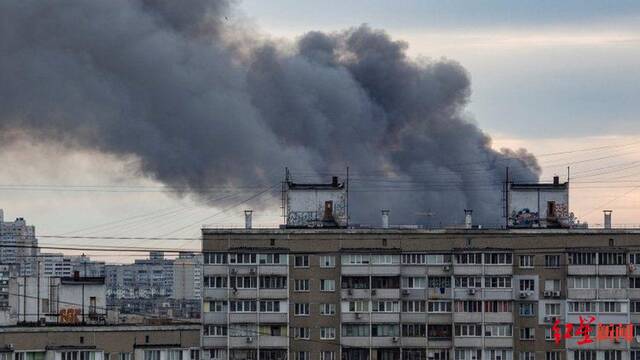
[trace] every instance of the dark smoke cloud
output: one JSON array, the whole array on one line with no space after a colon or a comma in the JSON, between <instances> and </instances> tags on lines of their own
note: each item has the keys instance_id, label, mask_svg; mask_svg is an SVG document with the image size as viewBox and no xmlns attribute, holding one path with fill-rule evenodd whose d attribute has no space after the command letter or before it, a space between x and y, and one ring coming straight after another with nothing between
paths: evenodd
<instances>
[{"instance_id":1,"label":"dark smoke cloud","mask_svg":"<svg viewBox=\"0 0 640 360\"><path fill-rule=\"evenodd\" d=\"M39 141L64 143L71 149L91 149L117 155L139 157L143 174L208 202L217 196L202 189L222 185L242 187L257 184L274 184L287 165L303 180L324 178L349 166L353 175L350 209L355 222L377 223L380 208L392 208L392 219L402 223L425 222L449 224L460 221L463 208L472 208L479 222L498 225L501 212L500 191L506 165L517 181L536 181L540 170L534 157L524 150L491 150L490 138L469 121L463 113L470 93L469 75L458 63L448 60L413 60L406 56L407 43L392 40L385 32L362 26L335 33L309 32L284 51L278 44L258 39L234 43L239 27L227 25L232 3L225 1L116 0L99 2L81 1L51 2L12 0L0 2L0 129L5 145L15 131L28 133ZM419 217L426 210L435 214L431 219ZM252 31L246 31L243 38L251 38Z\"/></svg>"}]
</instances>

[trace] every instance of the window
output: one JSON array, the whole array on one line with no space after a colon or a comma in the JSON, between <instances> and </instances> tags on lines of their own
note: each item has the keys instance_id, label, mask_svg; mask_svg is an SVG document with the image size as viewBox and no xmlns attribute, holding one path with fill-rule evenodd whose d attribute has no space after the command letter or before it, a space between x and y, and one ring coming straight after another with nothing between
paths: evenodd
<instances>
[{"instance_id":1,"label":"window","mask_svg":"<svg viewBox=\"0 0 640 360\"><path fill-rule=\"evenodd\" d=\"M640 277L630 277L629 280L629 288L640 288Z\"/></svg>"},{"instance_id":2,"label":"window","mask_svg":"<svg viewBox=\"0 0 640 360\"><path fill-rule=\"evenodd\" d=\"M298 279L294 280L294 291L303 292L308 292L310 289L310 280L308 279Z\"/></svg>"},{"instance_id":3,"label":"window","mask_svg":"<svg viewBox=\"0 0 640 360\"><path fill-rule=\"evenodd\" d=\"M254 276L232 276L229 281L231 283L229 284L232 289L257 289L257 278Z\"/></svg>"},{"instance_id":4,"label":"window","mask_svg":"<svg viewBox=\"0 0 640 360\"><path fill-rule=\"evenodd\" d=\"M323 340L328 340L335 339L336 335L336 333L335 328L331 327L321 327L320 330L320 339Z\"/></svg>"},{"instance_id":5,"label":"window","mask_svg":"<svg viewBox=\"0 0 640 360\"><path fill-rule=\"evenodd\" d=\"M354 254L350 254L348 255L343 255L341 258L342 265L368 265L370 261L370 256L368 255Z\"/></svg>"},{"instance_id":6,"label":"window","mask_svg":"<svg viewBox=\"0 0 640 360\"><path fill-rule=\"evenodd\" d=\"M428 280L428 287L431 288L442 289L451 288L451 278L449 277L429 277Z\"/></svg>"},{"instance_id":7,"label":"window","mask_svg":"<svg viewBox=\"0 0 640 360\"><path fill-rule=\"evenodd\" d=\"M259 285L261 289L287 289L287 276L268 275L264 275L260 276Z\"/></svg>"},{"instance_id":8,"label":"window","mask_svg":"<svg viewBox=\"0 0 640 360\"><path fill-rule=\"evenodd\" d=\"M20 352L15 352L15 359L18 360L44 360L45 358L45 352L33 351L24 351Z\"/></svg>"},{"instance_id":9,"label":"window","mask_svg":"<svg viewBox=\"0 0 640 360\"><path fill-rule=\"evenodd\" d=\"M336 311L335 304L331 303L328 303L324 304L320 304L320 311L321 315L335 315Z\"/></svg>"},{"instance_id":10,"label":"window","mask_svg":"<svg viewBox=\"0 0 640 360\"><path fill-rule=\"evenodd\" d=\"M227 288L227 277L225 276L205 276L204 279L204 283L206 287L211 288Z\"/></svg>"},{"instance_id":11,"label":"window","mask_svg":"<svg viewBox=\"0 0 640 360\"><path fill-rule=\"evenodd\" d=\"M596 265L596 253L584 252L572 252L568 254L568 265Z\"/></svg>"},{"instance_id":12,"label":"window","mask_svg":"<svg viewBox=\"0 0 640 360\"><path fill-rule=\"evenodd\" d=\"M450 313L452 308L452 303L449 301L429 301L428 304L428 312L431 313Z\"/></svg>"},{"instance_id":13,"label":"window","mask_svg":"<svg viewBox=\"0 0 640 360\"><path fill-rule=\"evenodd\" d=\"M399 312L399 302L397 301L373 301L372 304L372 312Z\"/></svg>"},{"instance_id":14,"label":"window","mask_svg":"<svg viewBox=\"0 0 640 360\"><path fill-rule=\"evenodd\" d=\"M371 324L371 336L376 337L394 337L399 336L399 329L398 325L394 324Z\"/></svg>"},{"instance_id":15,"label":"window","mask_svg":"<svg viewBox=\"0 0 640 360\"><path fill-rule=\"evenodd\" d=\"M330 256L326 255L324 256L320 256L320 267L323 268L335 268L336 264L336 261L335 256Z\"/></svg>"},{"instance_id":16,"label":"window","mask_svg":"<svg viewBox=\"0 0 640 360\"><path fill-rule=\"evenodd\" d=\"M545 315L548 316L559 316L560 314L560 304L558 303L546 303L545 306Z\"/></svg>"},{"instance_id":17,"label":"window","mask_svg":"<svg viewBox=\"0 0 640 360\"><path fill-rule=\"evenodd\" d=\"M640 264L640 253L631 253L630 256L630 264Z\"/></svg>"},{"instance_id":18,"label":"window","mask_svg":"<svg viewBox=\"0 0 640 360\"><path fill-rule=\"evenodd\" d=\"M401 263L404 264L411 264L416 265L423 264L427 264L427 255L425 254L402 254L401 257Z\"/></svg>"},{"instance_id":19,"label":"window","mask_svg":"<svg viewBox=\"0 0 640 360\"><path fill-rule=\"evenodd\" d=\"M535 340L535 328L520 328L520 332L519 330L520 336L520 340Z\"/></svg>"},{"instance_id":20,"label":"window","mask_svg":"<svg viewBox=\"0 0 640 360\"><path fill-rule=\"evenodd\" d=\"M252 324L234 324L229 330L229 337L250 337L255 336L259 332L256 323Z\"/></svg>"},{"instance_id":21,"label":"window","mask_svg":"<svg viewBox=\"0 0 640 360\"><path fill-rule=\"evenodd\" d=\"M343 276L341 286L342 289L369 289L370 285L369 284L369 276Z\"/></svg>"},{"instance_id":22,"label":"window","mask_svg":"<svg viewBox=\"0 0 640 360\"><path fill-rule=\"evenodd\" d=\"M400 282L400 278L395 276L373 276L371 282L372 289L399 289Z\"/></svg>"},{"instance_id":23,"label":"window","mask_svg":"<svg viewBox=\"0 0 640 360\"><path fill-rule=\"evenodd\" d=\"M307 255L296 255L294 258L294 267L299 268L304 268L309 267L309 256Z\"/></svg>"},{"instance_id":24,"label":"window","mask_svg":"<svg viewBox=\"0 0 640 360\"><path fill-rule=\"evenodd\" d=\"M336 360L335 357L335 352L331 351L321 351L320 354L320 360Z\"/></svg>"},{"instance_id":25,"label":"window","mask_svg":"<svg viewBox=\"0 0 640 360\"><path fill-rule=\"evenodd\" d=\"M484 308L485 312L511 312L512 310L512 303L511 301L499 300L494 300L490 301L485 301L485 304Z\"/></svg>"},{"instance_id":26,"label":"window","mask_svg":"<svg viewBox=\"0 0 640 360\"><path fill-rule=\"evenodd\" d=\"M484 332L485 337L512 337L512 325L508 324L486 324L484 328L485 334Z\"/></svg>"},{"instance_id":27,"label":"window","mask_svg":"<svg viewBox=\"0 0 640 360\"><path fill-rule=\"evenodd\" d=\"M370 256L371 262L371 264L384 265L389 265L395 263L397 263L397 261L394 262L394 257L398 257L397 256L391 255L372 255Z\"/></svg>"},{"instance_id":28,"label":"window","mask_svg":"<svg viewBox=\"0 0 640 360\"><path fill-rule=\"evenodd\" d=\"M533 268L534 266L534 255L520 255L519 258L519 267L522 268Z\"/></svg>"},{"instance_id":29,"label":"window","mask_svg":"<svg viewBox=\"0 0 640 360\"><path fill-rule=\"evenodd\" d=\"M482 350L480 349L455 349L454 360L481 360L482 358Z\"/></svg>"},{"instance_id":30,"label":"window","mask_svg":"<svg viewBox=\"0 0 640 360\"><path fill-rule=\"evenodd\" d=\"M555 339L551 328L549 327L545 327L545 340L548 341L555 341Z\"/></svg>"},{"instance_id":31,"label":"window","mask_svg":"<svg viewBox=\"0 0 640 360\"><path fill-rule=\"evenodd\" d=\"M320 282L320 290L323 291L332 292L330 291L335 291L335 280L331 279L321 279Z\"/></svg>"},{"instance_id":32,"label":"window","mask_svg":"<svg viewBox=\"0 0 640 360\"><path fill-rule=\"evenodd\" d=\"M544 286L545 285L544 291L550 291L559 292L561 289L561 280L557 279L547 279L549 280L545 280Z\"/></svg>"},{"instance_id":33,"label":"window","mask_svg":"<svg viewBox=\"0 0 640 360\"><path fill-rule=\"evenodd\" d=\"M369 325L357 324L344 324L342 328L342 332L341 336L346 337L368 337L369 335Z\"/></svg>"},{"instance_id":34,"label":"window","mask_svg":"<svg viewBox=\"0 0 640 360\"><path fill-rule=\"evenodd\" d=\"M640 350L632 350L630 356L630 360L640 360ZM635 332L634 333L635 335Z\"/></svg>"},{"instance_id":35,"label":"window","mask_svg":"<svg viewBox=\"0 0 640 360\"><path fill-rule=\"evenodd\" d=\"M161 354L160 350L144 350L144 360L160 360L160 356ZM60 355L62 355L61 359L64 360L72 360L68 357L69 356L65 357L65 352L64 352ZM71 352L66 352L67 355Z\"/></svg>"},{"instance_id":36,"label":"window","mask_svg":"<svg viewBox=\"0 0 640 360\"><path fill-rule=\"evenodd\" d=\"M232 264L256 264L257 256L257 254L244 253L242 254L229 254L229 263Z\"/></svg>"},{"instance_id":37,"label":"window","mask_svg":"<svg viewBox=\"0 0 640 360\"><path fill-rule=\"evenodd\" d=\"M217 253L207 252L205 253L204 254L204 263L207 264L226 264L227 262L227 254L225 253Z\"/></svg>"},{"instance_id":38,"label":"window","mask_svg":"<svg viewBox=\"0 0 640 360\"><path fill-rule=\"evenodd\" d=\"M309 314L309 304L307 303L295 303L294 306L294 315L299 316L308 316Z\"/></svg>"},{"instance_id":39,"label":"window","mask_svg":"<svg viewBox=\"0 0 640 360\"><path fill-rule=\"evenodd\" d=\"M581 289L595 289L597 286L597 278L590 276L575 276L573 277L568 277L567 282L568 288Z\"/></svg>"},{"instance_id":40,"label":"window","mask_svg":"<svg viewBox=\"0 0 640 360\"><path fill-rule=\"evenodd\" d=\"M598 254L599 260L599 264L602 265L625 265L626 263L625 254L623 253L600 253Z\"/></svg>"},{"instance_id":41,"label":"window","mask_svg":"<svg viewBox=\"0 0 640 360\"><path fill-rule=\"evenodd\" d=\"M441 325L429 324L427 328L427 335L429 338L436 339L450 339L452 335L452 326L450 325Z\"/></svg>"},{"instance_id":42,"label":"window","mask_svg":"<svg viewBox=\"0 0 640 360\"><path fill-rule=\"evenodd\" d=\"M456 276L455 279L455 287L458 288L481 288L482 286L482 278L480 277L468 276Z\"/></svg>"},{"instance_id":43,"label":"window","mask_svg":"<svg viewBox=\"0 0 640 360\"><path fill-rule=\"evenodd\" d=\"M635 313L640 313L640 301L631 301L630 304L630 312ZM634 334L640 334L640 332L634 332Z\"/></svg>"},{"instance_id":44,"label":"window","mask_svg":"<svg viewBox=\"0 0 640 360\"><path fill-rule=\"evenodd\" d=\"M270 265L287 264L287 256L284 254L260 254L258 258L260 264Z\"/></svg>"},{"instance_id":45,"label":"window","mask_svg":"<svg viewBox=\"0 0 640 360\"><path fill-rule=\"evenodd\" d=\"M502 265L511 265L512 263L512 254L510 253L486 253L484 257L485 257L485 264Z\"/></svg>"},{"instance_id":46,"label":"window","mask_svg":"<svg viewBox=\"0 0 640 360\"><path fill-rule=\"evenodd\" d=\"M294 360L310 360L310 353L307 351L298 351L294 352Z\"/></svg>"},{"instance_id":47,"label":"window","mask_svg":"<svg viewBox=\"0 0 640 360\"><path fill-rule=\"evenodd\" d=\"M573 353L573 359L571 360L596 360L596 351L594 350L574 350Z\"/></svg>"},{"instance_id":48,"label":"window","mask_svg":"<svg viewBox=\"0 0 640 360\"><path fill-rule=\"evenodd\" d=\"M531 292L535 291L535 283L534 279L521 279L519 282L519 287L520 291L531 291Z\"/></svg>"},{"instance_id":49,"label":"window","mask_svg":"<svg viewBox=\"0 0 640 360\"><path fill-rule=\"evenodd\" d=\"M426 335L426 325L424 324L402 324L402 336L409 337L425 337Z\"/></svg>"},{"instance_id":50,"label":"window","mask_svg":"<svg viewBox=\"0 0 640 360\"><path fill-rule=\"evenodd\" d=\"M604 353L604 360L622 360L622 351L618 350L605 350Z\"/></svg>"},{"instance_id":51,"label":"window","mask_svg":"<svg viewBox=\"0 0 640 360\"><path fill-rule=\"evenodd\" d=\"M273 313L275 313L280 312L281 309L279 300L261 300L260 303L260 312Z\"/></svg>"},{"instance_id":52,"label":"window","mask_svg":"<svg viewBox=\"0 0 640 360\"><path fill-rule=\"evenodd\" d=\"M257 310L257 301L255 300L239 300L237 301L231 301L229 302L229 306L230 312L256 312Z\"/></svg>"},{"instance_id":53,"label":"window","mask_svg":"<svg viewBox=\"0 0 640 360\"><path fill-rule=\"evenodd\" d=\"M363 300L355 300L357 301L352 301L348 302L348 312L368 312L369 310L369 301Z\"/></svg>"},{"instance_id":54,"label":"window","mask_svg":"<svg viewBox=\"0 0 640 360\"><path fill-rule=\"evenodd\" d=\"M459 264L482 264L482 254L480 253L465 253L461 254L457 254L455 255L456 263Z\"/></svg>"},{"instance_id":55,"label":"window","mask_svg":"<svg viewBox=\"0 0 640 360\"><path fill-rule=\"evenodd\" d=\"M599 303L599 311L602 313L621 313L626 312L626 304L624 304L620 302L605 301Z\"/></svg>"},{"instance_id":56,"label":"window","mask_svg":"<svg viewBox=\"0 0 640 360\"><path fill-rule=\"evenodd\" d=\"M131 360L131 355L133 354L126 352L122 353L119 353L118 356L118 360Z\"/></svg>"},{"instance_id":57,"label":"window","mask_svg":"<svg viewBox=\"0 0 640 360\"><path fill-rule=\"evenodd\" d=\"M432 360L449 360L449 350L447 349L436 349L432 350L429 350L428 353L427 359Z\"/></svg>"},{"instance_id":58,"label":"window","mask_svg":"<svg viewBox=\"0 0 640 360\"><path fill-rule=\"evenodd\" d=\"M625 288L627 284L627 279L626 277L618 276L605 276L599 278L600 282L599 287L605 289L616 289Z\"/></svg>"},{"instance_id":59,"label":"window","mask_svg":"<svg viewBox=\"0 0 640 360\"><path fill-rule=\"evenodd\" d=\"M561 360L561 352L559 351L547 351L549 352L545 352L545 360Z\"/></svg>"},{"instance_id":60,"label":"window","mask_svg":"<svg viewBox=\"0 0 640 360\"><path fill-rule=\"evenodd\" d=\"M535 308L535 304L533 303L519 303L518 306L518 313L522 316L535 316L536 314Z\"/></svg>"},{"instance_id":61,"label":"window","mask_svg":"<svg viewBox=\"0 0 640 360\"><path fill-rule=\"evenodd\" d=\"M491 276L489 277L485 277L485 287L488 288L511 288L512 286L511 281L511 277L507 276Z\"/></svg>"},{"instance_id":62,"label":"window","mask_svg":"<svg viewBox=\"0 0 640 360\"><path fill-rule=\"evenodd\" d=\"M556 268L560 267L560 255L545 255L545 267L550 268Z\"/></svg>"},{"instance_id":63,"label":"window","mask_svg":"<svg viewBox=\"0 0 640 360\"><path fill-rule=\"evenodd\" d=\"M405 312L420 313L424 313L425 311L425 301L421 300L404 300L406 301L402 301L402 311Z\"/></svg>"},{"instance_id":64,"label":"window","mask_svg":"<svg viewBox=\"0 0 640 360\"><path fill-rule=\"evenodd\" d=\"M519 355L519 360L535 360L535 353L533 352L520 352Z\"/></svg>"},{"instance_id":65,"label":"window","mask_svg":"<svg viewBox=\"0 0 640 360\"><path fill-rule=\"evenodd\" d=\"M426 285L426 279L423 277L403 277L402 280L402 288L407 289L424 289Z\"/></svg>"},{"instance_id":66,"label":"window","mask_svg":"<svg viewBox=\"0 0 640 360\"><path fill-rule=\"evenodd\" d=\"M206 336L227 336L227 329L226 325L212 325L210 324L205 326L204 331L204 332Z\"/></svg>"},{"instance_id":67,"label":"window","mask_svg":"<svg viewBox=\"0 0 640 360\"><path fill-rule=\"evenodd\" d=\"M567 304L569 313L592 313L596 312L596 303L594 302L584 301L580 301L578 302L568 302Z\"/></svg>"},{"instance_id":68,"label":"window","mask_svg":"<svg viewBox=\"0 0 640 360\"><path fill-rule=\"evenodd\" d=\"M468 300L464 301L455 301L454 306L455 312L482 312L482 303L481 301L471 300Z\"/></svg>"},{"instance_id":69,"label":"window","mask_svg":"<svg viewBox=\"0 0 640 360\"><path fill-rule=\"evenodd\" d=\"M416 348L406 348L402 349L402 359L405 360L426 360L427 358L425 354L425 350L424 349Z\"/></svg>"},{"instance_id":70,"label":"window","mask_svg":"<svg viewBox=\"0 0 640 360\"><path fill-rule=\"evenodd\" d=\"M311 334L310 328L306 327L295 327L294 326L293 331L294 338L301 339L310 339L310 332Z\"/></svg>"},{"instance_id":71,"label":"window","mask_svg":"<svg viewBox=\"0 0 640 360\"><path fill-rule=\"evenodd\" d=\"M511 350L501 349L491 349L489 350L485 350L485 355L484 360L512 360L512 352Z\"/></svg>"},{"instance_id":72,"label":"window","mask_svg":"<svg viewBox=\"0 0 640 360\"><path fill-rule=\"evenodd\" d=\"M210 312L227 312L227 301L209 301L208 310Z\"/></svg>"},{"instance_id":73,"label":"window","mask_svg":"<svg viewBox=\"0 0 640 360\"><path fill-rule=\"evenodd\" d=\"M478 337L482 336L482 325L478 324L456 324L455 327L455 336L468 337Z\"/></svg>"}]
</instances>

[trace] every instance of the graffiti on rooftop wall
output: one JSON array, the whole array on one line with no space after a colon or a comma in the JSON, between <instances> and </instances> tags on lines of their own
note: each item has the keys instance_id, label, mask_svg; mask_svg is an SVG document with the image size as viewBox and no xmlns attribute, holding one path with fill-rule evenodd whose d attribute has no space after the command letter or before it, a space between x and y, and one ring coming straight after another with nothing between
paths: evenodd
<instances>
[{"instance_id":1,"label":"graffiti on rooftop wall","mask_svg":"<svg viewBox=\"0 0 640 360\"><path fill-rule=\"evenodd\" d=\"M532 227L539 224L539 216L538 212L534 212L527 208L524 208L516 212L515 210L512 212L511 217L513 220L513 225L517 227Z\"/></svg>"},{"instance_id":2,"label":"graffiti on rooftop wall","mask_svg":"<svg viewBox=\"0 0 640 360\"><path fill-rule=\"evenodd\" d=\"M66 324L78 324L80 321L81 310L76 308L68 308L66 309L60 309L59 314L59 323Z\"/></svg>"}]
</instances>

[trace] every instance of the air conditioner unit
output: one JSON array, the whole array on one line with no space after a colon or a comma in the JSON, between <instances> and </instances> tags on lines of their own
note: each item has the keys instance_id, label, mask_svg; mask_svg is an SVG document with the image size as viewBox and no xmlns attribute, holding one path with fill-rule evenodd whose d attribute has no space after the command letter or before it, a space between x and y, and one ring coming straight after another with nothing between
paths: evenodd
<instances>
[{"instance_id":1,"label":"air conditioner unit","mask_svg":"<svg viewBox=\"0 0 640 360\"><path fill-rule=\"evenodd\" d=\"M247 337L246 340L247 343L252 343L253 341L253 337Z\"/></svg>"},{"instance_id":2,"label":"air conditioner unit","mask_svg":"<svg viewBox=\"0 0 640 360\"><path fill-rule=\"evenodd\" d=\"M530 295L525 291L520 291L519 293L519 297L522 298L526 298Z\"/></svg>"},{"instance_id":3,"label":"air conditioner unit","mask_svg":"<svg viewBox=\"0 0 640 360\"><path fill-rule=\"evenodd\" d=\"M475 295L476 293L476 289L474 288L469 288L467 291L468 294L471 295Z\"/></svg>"},{"instance_id":4,"label":"air conditioner unit","mask_svg":"<svg viewBox=\"0 0 640 360\"><path fill-rule=\"evenodd\" d=\"M406 296L410 294L409 290L405 289L402 291L402 295Z\"/></svg>"},{"instance_id":5,"label":"air conditioner unit","mask_svg":"<svg viewBox=\"0 0 640 360\"><path fill-rule=\"evenodd\" d=\"M560 291L554 291L553 294L554 297L560 297Z\"/></svg>"},{"instance_id":6,"label":"air conditioner unit","mask_svg":"<svg viewBox=\"0 0 640 360\"><path fill-rule=\"evenodd\" d=\"M399 340L399 338L397 337L393 337L392 340L394 343L398 342Z\"/></svg>"},{"instance_id":7,"label":"air conditioner unit","mask_svg":"<svg viewBox=\"0 0 640 360\"><path fill-rule=\"evenodd\" d=\"M447 272L451 270L451 267L449 265L445 265L444 267L443 265L443 271Z\"/></svg>"},{"instance_id":8,"label":"air conditioner unit","mask_svg":"<svg viewBox=\"0 0 640 360\"><path fill-rule=\"evenodd\" d=\"M377 292L376 289L372 289L371 291L371 295L374 296L378 293Z\"/></svg>"},{"instance_id":9,"label":"air conditioner unit","mask_svg":"<svg viewBox=\"0 0 640 360\"><path fill-rule=\"evenodd\" d=\"M543 294L544 297L549 297L553 296L553 292L551 291L544 291Z\"/></svg>"}]
</instances>

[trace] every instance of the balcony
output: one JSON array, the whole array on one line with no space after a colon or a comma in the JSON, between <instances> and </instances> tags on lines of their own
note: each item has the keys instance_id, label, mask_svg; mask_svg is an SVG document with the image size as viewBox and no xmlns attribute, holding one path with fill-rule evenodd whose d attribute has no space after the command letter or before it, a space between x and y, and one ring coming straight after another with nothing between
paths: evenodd
<instances>
[{"instance_id":1,"label":"balcony","mask_svg":"<svg viewBox=\"0 0 640 360\"><path fill-rule=\"evenodd\" d=\"M427 298L430 299L451 299L452 295L452 289L450 288L444 288L444 292L441 291L441 288L428 288L427 291Z\"/></svg>"},{"instance_id":2,"label":"balcony","mask_svg":"<svg viewBox=\"0 0 640 360\"><path fill-rule=\"evenodd\" d=\"M342 289L341 292L341 298L344 299L368 299L370 296L370 290L368 289Z\"/></svg>"},{"instance_id":3,"label":"balcony","mask_svg":"<svg viewBox=\"0 0 640 360\"><path fill-rule=\"evenodd\" d=\"M347 313L343 312L342 314L341 312L341 322L346 323L368 323L370 319L370 316L368 312L359 312L361 313L351 312Z\"/></svg>"},{"instance_id":4,"label":"balcony","mask_svg":"<svg viewBox=\"0 0 640 360\"><path fill-rule=\"evenodd\" d=\"M455 347L466 348L481 348L482 346L482 337L477 336L479 337L454 337L453 342Z\"/></svg>"},{"instance_id":5,"label":"balcony","mask_svg":"<svg viewBox=\"0 0 640 360\"><path fill-rule=\"evenodd\" d=\"M372 337L372 342L376 348L385 347L399 347L400 345L400 338L398 337Z\"/></svg>"},{"instance_id":6,"label":"balcony","mask_svg":"<svg viewBox=\"0 0 640 360\"><path fill-rule=\"evenodd\" d=\"M485 265L484 274L485 275L509 275L513 274L513 266L511 265Z\"/></svg>"},{"instance_id":7,"label":"balcony","mask_svg":"<svg viewBox=\"0 0 640 360\"><path fill-rule=\"evenodd\" d=\"M371 292L371 298L374 299L399 299L400 297L400 289L395 288L393 289L372 289Z\"/></svg>"},{"instance_id":8,"label":"balcony","mask_svg":"<svg viewBox=\"0 0 640 360\"><path fill-rule=\"evenodd\" d=\"M421 347L423 348L427 346L427 338L425 337L402 337L401 341L401 345L404 347Z\"/></svg>"},{"instance_id":9,"label":"balcony","mask_svg":"<svg viewBox=\"0 0 640 360\"><path fill-rule=\"evenodd\" d=\"M456 275L482 275L483 273L483 269L482 265L467 265L457 264L453 266L453 274Z\"/></svg>"},{"instance_id":10,"label":"balcony","mask_svg":"<svg viewBox=\"0 0 640 360\"><path fill-rule=\"evenodd\" d=\"M597 273L596 269L596 265L568 265L567 274L570 275L596 275Z\"/></svg>"},{"instance_id":11,"label":"balcony","mask_svg":"<svg viewBox=\"0 0 640 360\"><path fill-rule=\"evenodd\" d=\"M205 264L203 267L203 274L206 276L218 275L222 275L224 276L228 275L228 266L226 265L211 265Z\"/></svg>"},{"instance_id":12,"label":"balcony","mask_svg":"<svg viewBox=\"0 0 640 360\"><path fill-rule=\"evenodd\" d=\"M568 289L567 292L567 296L568 298L573 300L586 299L596 299L597 295L597 289Z\"/></svg>"},{"instance_id":13,"label":"balcony","mask_svg":"<svg viewBox=\"0 0 640 360\"><path fill-rule=\"evenodd\" d=\"M288 266L286 265L260 265L258 271L260 275L278 275L287 276L288 274Z\"/></svg>"},{"instance_id":14,"label":"balcony","mask_svg":"<svg viewBox=\"0 0 640 360\"><path fill-rule=\"evenodd\" d=\"M619 288L621 289L598 289L598 298L601 299L627 299L628 297L627 293L627 289Z\"/></svg>"},{"instance_id":15,"label":"balcony","mask_svg":"<svg viewBox=\"0 0 640 360\"><path fill-rule=\"evenodd\" d=\"M275 336L259 335L258 341L260 348L284 348L288 347L289 337L285 336Z\"/></svg>"},{"instance_id":16,"label":"balcony","mask_svg":"<svg viewBox=\"0 0 640 360\"><path fill-rule=\"evenodd\" d=\"M288 322L289 314L287 313L268 313L264 312L266 313L261 313L259 314L260 322L263 323L286 323Z\"/></svg>"},{"instance_id":17,"label":"balcony","mask_svg":"<svg viewBox=\"0 0 640 360\"><path fill-rule=\"evenodd\" d=\"M453 315L453 320L455 323L462 322L478 323L482 322L482 313L480 312L475 312L471 313L467 312L454 312Z\"/></svg>"},{"instance_id":18,"label":"balcony","mask_svg":"<svg viewBox=\"0 0 640 360\"><path fill-rule=\"evenodd\" d=\"M258 338L255 336L241 336L235 337L229 337L229 347L232 348L257 348L258 344Z\"/></svg>"},{"instance_id":19,"label":"balcony","mask_svg":"<svg viewBox=\"0 0 640 360\"><path fill-rule=\"evenodd\" d=\"M427 320L429 324L451 324L452 320L452 313L429 313L427 317ZM404 316L403 319L404 321Z\"/></svg>"},{"instance_id":20,"label":"balcony","mask_svg":"<svg viewBox=\"0 0 640 360\"><path fill-rule=\"evenodd\" d=\"M219 337L203 336L202 339L202 343L204 348L211 348L226 347L227 345L227 337L225 336Z\"/></svg>"},{"instance_id":21,"label":"balcony","mask_svg":"<svg viewBox=\"0 0 640 360\"><path fill-rule=\"evenodd\" d=\"M375 313L371 313L371 322L374 323L398 323L400 320L400 314L398 313L391 313L373 312Z\"/></svg>"},{"instance_id":22,"label":"balcony","mask_svg":"<svg viewBox=\"0 0 640 360\"><path fill-rule=\"evenodd\" d=\"M258 321L258 314L254 312L252 313L230 313L229 316L229 322L232 323L257 323Z\"/></svg>"},{"instance_id":23,"label":"balcony","mask_svg":"<svg viewBox=\"0 0 640 360\"><path fill-rule=\"evenodd\" d=\"M204 312L203 315L203 322L206 324L221 323L225 323L226 325L227 317L227 313L225 312Z\"/></svg>"},{"instance_id":24,"label":"balcony","mask_svg":"<svg viewBox=\"0 0 640 360\"><path fill-rule=\"evenodd\" d=\"M361 336L363 337L357 336L359 337L341 337L340 340L341 345L347 347L369 347L370 345L370 338L367 336Z\"/></svg>"},{"instance_id":25,"label":"balcony","mask_svg":"<svg viewBox=\"0 0 640 360\"><path fill-rule=\"evenodd\" d=\"M401 267L401 275L404 276L409 276L416 277L425 276L427 272L427 270L425 266L408 265L405 265Z\"/></svg>"},{"instance_id":26,"label":"balcony","mask_svg":"<svg viewBox=\"0 0 640 360\"><path fill-rule=\"evenodd\" d=\"M427 314L425 313L410 313L404 312L402 313L401 314L401 318L402 322L409 323L422 323L426 322L427 318Z\"/></svg>"},{"instance_id":27,"label":"balcony","mask_svg":"<svg viewBox=\"0 0 640 360\"><path fill-rule=\"evenodd\" d=\"M488 323L512 323L513 321L513 313L511 312L498 312L492 313L486 312L488 313L485 313L484 321Z\"/></svg>"},{"instance_id":28,"label":"balcony","mask_svg":"<svg viewBox=\"0 0 640 360\"><path fill-rule=\"evenodd\" d=\"M287 289L260 289L259 292L259 298L262 299L287 299L289 294Z\"/></svg>"},{"instance_id":29,"label":"balcony","mask_svg":"<svg viewBox=\"0 0 640 360\"><path fill-rule=\"evenodd\" d=\"M513 289L511 288L500 289L492 288L485 288L482 292L482 298L490 300L511 300L514 295ZM519 294L519 290L515 293Z\"/></svg>"},{"instance_id":30,"label":"balcony","mask_svg":"<svg viewBox=\"0 0 640 360\"><path fill-rule=\"evenodd\" d=\"M513 338L511 337L485 337L484 344L485 348L512 348L513 346Z\"/></svg>"},{"instance_id":31,"label":"balcony","mask_svg":"<svg viewBox=\"0 0 640 360\"><path fill-rule=\"evenodd\" d=\"M205 287L204 290L204 297L208 299L227 299L228 289L224 288L209 288Z\"/></svg>"}]
</instances>

